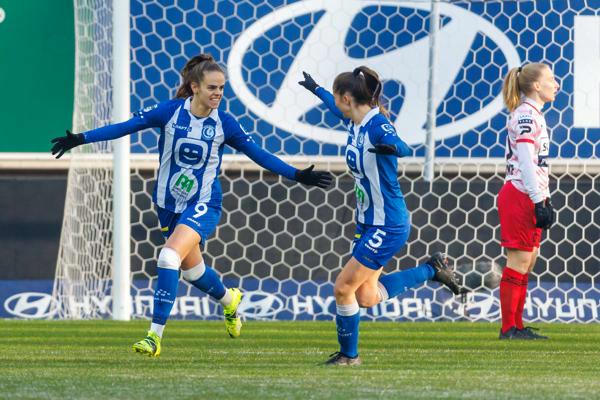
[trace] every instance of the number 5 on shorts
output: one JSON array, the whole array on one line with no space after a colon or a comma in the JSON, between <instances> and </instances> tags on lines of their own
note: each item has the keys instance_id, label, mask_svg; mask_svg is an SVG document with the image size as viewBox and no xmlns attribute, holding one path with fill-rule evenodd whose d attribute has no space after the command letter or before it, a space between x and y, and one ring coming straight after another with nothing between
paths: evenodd
<instances>
[{"instance_id":1,"label":"number 5 on shorts","mask_svg":"<svg viewBox=\"0 0 600 400\"><path fill-rule=\"evenodd\" d=\"M378 229L376 231L368 242L369 245L374 248L378 248L383 243L384 237L386 234L386 232L382 230Z\"/></svg>"}]
</instances>

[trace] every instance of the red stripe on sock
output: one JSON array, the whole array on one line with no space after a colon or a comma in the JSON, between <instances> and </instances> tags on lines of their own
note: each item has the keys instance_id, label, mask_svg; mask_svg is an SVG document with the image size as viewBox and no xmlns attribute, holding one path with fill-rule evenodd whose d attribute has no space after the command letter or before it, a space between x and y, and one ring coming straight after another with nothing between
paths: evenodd
<instances>
[{"instance_id":1,"label":"red stripe on sock","mask_svg":"<svg viewBox=\"0 0 600 400\"><path fill-rule=\"evenodd\" d=\"M500 297L502 320L502 332L506 332L511 328L516 325L516 314L519 303L521 297L523 277L526 276L507 266L505 266L500 283Z\"/></svg>"}]
</instances>

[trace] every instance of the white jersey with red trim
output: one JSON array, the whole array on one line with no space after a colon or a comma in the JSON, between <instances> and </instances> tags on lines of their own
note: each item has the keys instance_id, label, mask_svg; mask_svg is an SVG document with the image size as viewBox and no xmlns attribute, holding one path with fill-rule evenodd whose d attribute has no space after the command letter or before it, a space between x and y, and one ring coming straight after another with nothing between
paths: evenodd
<instances>
[{"instance_id":1,"label":"white jersey with red trim","mask_svg":"<svg viewBox=\"0 0 600 400\"><path fill-rule=\"evenodd\" d=\"M511 181L518 190L529 195L533 202L537 203L549 197L549 170L547 160L549 153L550 142L545 119L541 112L541 106L529 98L523 98L521 103L510 115L507 125L508 129L506 155L507 165L506 182Z\"/></svg>"}]
</instances>

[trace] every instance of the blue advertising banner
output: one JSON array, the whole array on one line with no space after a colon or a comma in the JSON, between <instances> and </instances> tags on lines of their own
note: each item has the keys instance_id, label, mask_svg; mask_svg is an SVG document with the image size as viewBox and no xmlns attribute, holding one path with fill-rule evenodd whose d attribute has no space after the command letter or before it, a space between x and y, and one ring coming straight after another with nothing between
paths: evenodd
<instances>
[{"instance_id":1,"label":"blue advertising banner","mask_svg":"<svg viewBox=\"0 0 600 400\"><path fill-rule=\"evenodd\" d=\"M383 80L383 97L398 132L413 148L416 156L424 155L430 32L430 1L315 0L295 1L222 0L182 1L167 7L138 0L132 2L132 72L133 87L132 108L137 109L172 97L180 82L179 72L189 58L200 53L211 53L226 69L228 77L222 109L229 111L270 151L282 154L339 155L347 139L343 125L310 93L298 85L304 71L310 72L319 84L330 90L336 75L364 64L375 69ZM556 99L544 109L552 140L551 157L590 158L600 155L600 57L599 53L600 0L578 1L442 1L439 5L440 26L437 38L437 61L433 101L436 112L436 155L443 157L504 157L506 112L503 108L501 92L503 78L509 69L530 62L544 62L552 68L561 87ZM135 135L132 148L135 152L156 152L156 135Z\"/></svg>"},{"instance_id":2,"label":"blue advertising banner","mask_svg":"<svg viewBox=\"0 0 600 400\"><path fill-rule=\"evenodd\" d=\"M238 312L246 319L263 320L332 320L335 316L335 303L332 283L307 282L300 284L293 281L280 282L273 280L262 281L247 279L241 285L245 295ZM403 295L368 309L362 309L363 319L402 321L460 320L493 322L500 320L500 307L497 290L482 291L469 293L465 298L454 297L446 289L425 287L417 290L410 290ZM527 320L539 322L600 322L598 315L600 308L600 289L589 284L576 285L564 283L557 285L543 282L540 286L530 285L524 315ZM0 318L44 319L57 317L59 306L52 296L52 280L30 281L0 281ZM193 288L180 284L178 296L171 314L172 319L222 319L221 307L206 295ZM66 299L77 307L96 309L100 315L108 318L110 314L111 296L97 296L89 295L78 299ZM133 316L137 318L151 318L153 299L151 290L136 291L132 291L133 305ZM148 281L135 281L135 287L149 287Z\"/></svg>"}]
</instances>

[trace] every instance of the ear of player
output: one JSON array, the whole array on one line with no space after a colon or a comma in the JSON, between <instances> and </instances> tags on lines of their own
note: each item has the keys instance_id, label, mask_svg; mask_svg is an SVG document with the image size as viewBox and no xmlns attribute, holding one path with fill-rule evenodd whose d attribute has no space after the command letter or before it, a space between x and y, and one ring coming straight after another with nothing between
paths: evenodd
<instances>
[{"instance_id":1,"label":"ear of player","mask_svg":"<svg viewBox=\"0 0 600 400\"><path fill-rule=\"evenodd\" d=\"M57 137L51 140L52 146L51 152L54 156L56 153L56 159L60 158L65 152L75 147L84 143L84 138L82 134L73 134L70 130L66 130L66 136Z\"/></svg>"},{"instance_id":2,"label":"ear of player","mask_svg":"<svg viewBox=\"0 0 600 400\"><path fill-rule=\"evenodd\" d=\"M326 188L330 186L334 177L329 172L325 171L313 171L315 165L311 165L311 166L305 169L301 170L297 170L295 174L295 180L306 185L311 186L317 186L321 188Z\"/></svg>"},{"instance_id":3,"label":"ear of player","mask_svg":"<svg viewBox=\"0 0 600 400\"><path fill-rule=\"evenodd\" d=\"M536 227L544 229L549 229L553 225L556 220L556 214L549 198L544 201L542 201L535 204L535 209Z\"/></svg>"}]
</instances>

